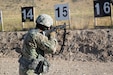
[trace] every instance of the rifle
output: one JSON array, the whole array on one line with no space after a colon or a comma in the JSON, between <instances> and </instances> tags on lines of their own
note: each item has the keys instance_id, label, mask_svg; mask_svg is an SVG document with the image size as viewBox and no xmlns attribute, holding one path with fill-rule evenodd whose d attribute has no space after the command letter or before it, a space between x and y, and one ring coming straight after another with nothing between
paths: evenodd
<instances>
[{"instance_id":1,"label":"rifle","mask_svg":"<svg viewBox=\"0 0 113 75\"><path fill-rule=\"evenodd\" d=\"M56 27L51 27L51 29L49 30L45 30L44 32L45 36L49 36L50 33L54 31L56 32L58 29L66 29L66 26L70 26L65 24L67 23L64 23L64 25L54 26Z\"/></svg>"}]
</instances>

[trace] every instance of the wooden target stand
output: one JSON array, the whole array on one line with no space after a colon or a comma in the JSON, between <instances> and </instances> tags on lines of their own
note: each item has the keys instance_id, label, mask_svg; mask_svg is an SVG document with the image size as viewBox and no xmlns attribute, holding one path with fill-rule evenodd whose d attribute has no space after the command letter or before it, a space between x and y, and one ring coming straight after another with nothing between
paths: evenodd
<instances>
[{"instance_id":1,"label":"wooden target stand","mask_svg":"<svg viewBox=\"0 0 113 75\"><path fill-rule=\"evenodd\" d=\"M94 17L94 28L98 29L99 28L103 28L101 29L106 28L113 28L112 21L112 17L110 15L109 19L110 17L111 25L107 26L98 26L98 22L97 19L99 18Z\"/></svg>"},{"instance_id":2,"label":"wooden target stand","mask_svg":"<svg viewBox=\"0 0 113 75\"><path fill-rule=\"evenodd\" d=\"M2 30L3 32L4 30L3 19L3 14L1 9L0 11L0 22Z\"/></svg>"}]
</instances>

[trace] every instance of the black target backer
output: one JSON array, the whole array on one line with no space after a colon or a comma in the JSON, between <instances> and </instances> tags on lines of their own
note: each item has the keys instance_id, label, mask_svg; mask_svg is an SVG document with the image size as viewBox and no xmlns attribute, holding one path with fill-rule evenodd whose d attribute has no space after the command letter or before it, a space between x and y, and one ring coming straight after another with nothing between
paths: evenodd
<instances>
[{"instance_id":1,"label":"black target backer","mask_svg":"<svg viewBox=\"0 0 113 75\"><path fill-rule=\"evenodd\" d=\"M34 21L34 16L33 7L22 7L21 10L22 18L22 22L31 21L29 22Z\"/></svg>"},{"instance_id":2,"label":"black target backer","mask_svg":"<svg viewBox=\"0 0 113 75\"><path fill-rule=\"evenodd\" d=\"M111 11L110 0L94 0L94 16L96 17L100 17L111 16Z\"/></svg>"}]
</instances>

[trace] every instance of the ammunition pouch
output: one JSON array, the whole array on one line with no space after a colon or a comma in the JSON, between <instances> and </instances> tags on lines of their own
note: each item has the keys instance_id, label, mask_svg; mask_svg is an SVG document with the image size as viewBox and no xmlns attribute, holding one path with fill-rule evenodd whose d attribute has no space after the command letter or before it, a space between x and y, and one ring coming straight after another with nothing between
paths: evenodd
<instances>
[{"instance_id":1,"label":"ammunition pouch","mask_svg":"<svg viewBox=\"0 0 113 75\"><path fill-rule=\"evenodd\" d=\"M47 60L45 60L44 63L43 68L43 72L46 73L49 71L50 64L49 64Z\"/></svg>"},{"instance_id":2,"label":"ammunition pouch","mask_svg":"<svg viewBox=\"0 0 113 75\"><path fill-rule=\"evenodd\" d=\"M47 73L49 71L49 67L50 65L47 60L43 57L44 58L41 57L43 60L40 60L40 56L39 55L39 59L40 61L35 70L36 73L38 74L43 73Z\"/></svg>"},{"instance_id":3,"label":"ammunition pouch","mask_svg":"<svg viewBox=\"0 0 113 75\"><path fill-rule=\"evenodd\" d=\"M33 59L29 65L28 64L29 69L35 70L40 61L37 59Z\"/></svg>"},{"instance_id":4,"label":"ammunition pouch","mask_svg":"<svg viewBox=\"0 0 113 75\"><path fill-rule=\"evenodd\" d=\"M35 70L40 61L41 60L36 59L32 59L30 60L24 57L22 57L19 59L19 63L24 67L28 69L30 69Z\"/></svg>"}]
</instances>

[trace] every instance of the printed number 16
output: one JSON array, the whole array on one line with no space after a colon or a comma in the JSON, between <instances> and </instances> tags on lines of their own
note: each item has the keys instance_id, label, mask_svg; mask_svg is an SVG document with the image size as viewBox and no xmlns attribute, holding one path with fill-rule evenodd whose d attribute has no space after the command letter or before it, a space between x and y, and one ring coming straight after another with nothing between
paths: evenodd
<instances>
[{"instance_id":1,"label":"printed number 16","mask_svg":"<svg viewBox=\"0 0 113 75\"><path fill-rule=\"evenodd\" d=\"M109 2L105 2L103 6L103 9L105 14L109 14L110 12L110 3ZM97 11L97 15L100 15L100 9L99 4L98 2L95 6L95 7Z\"/></svg>"}]
</instances>

